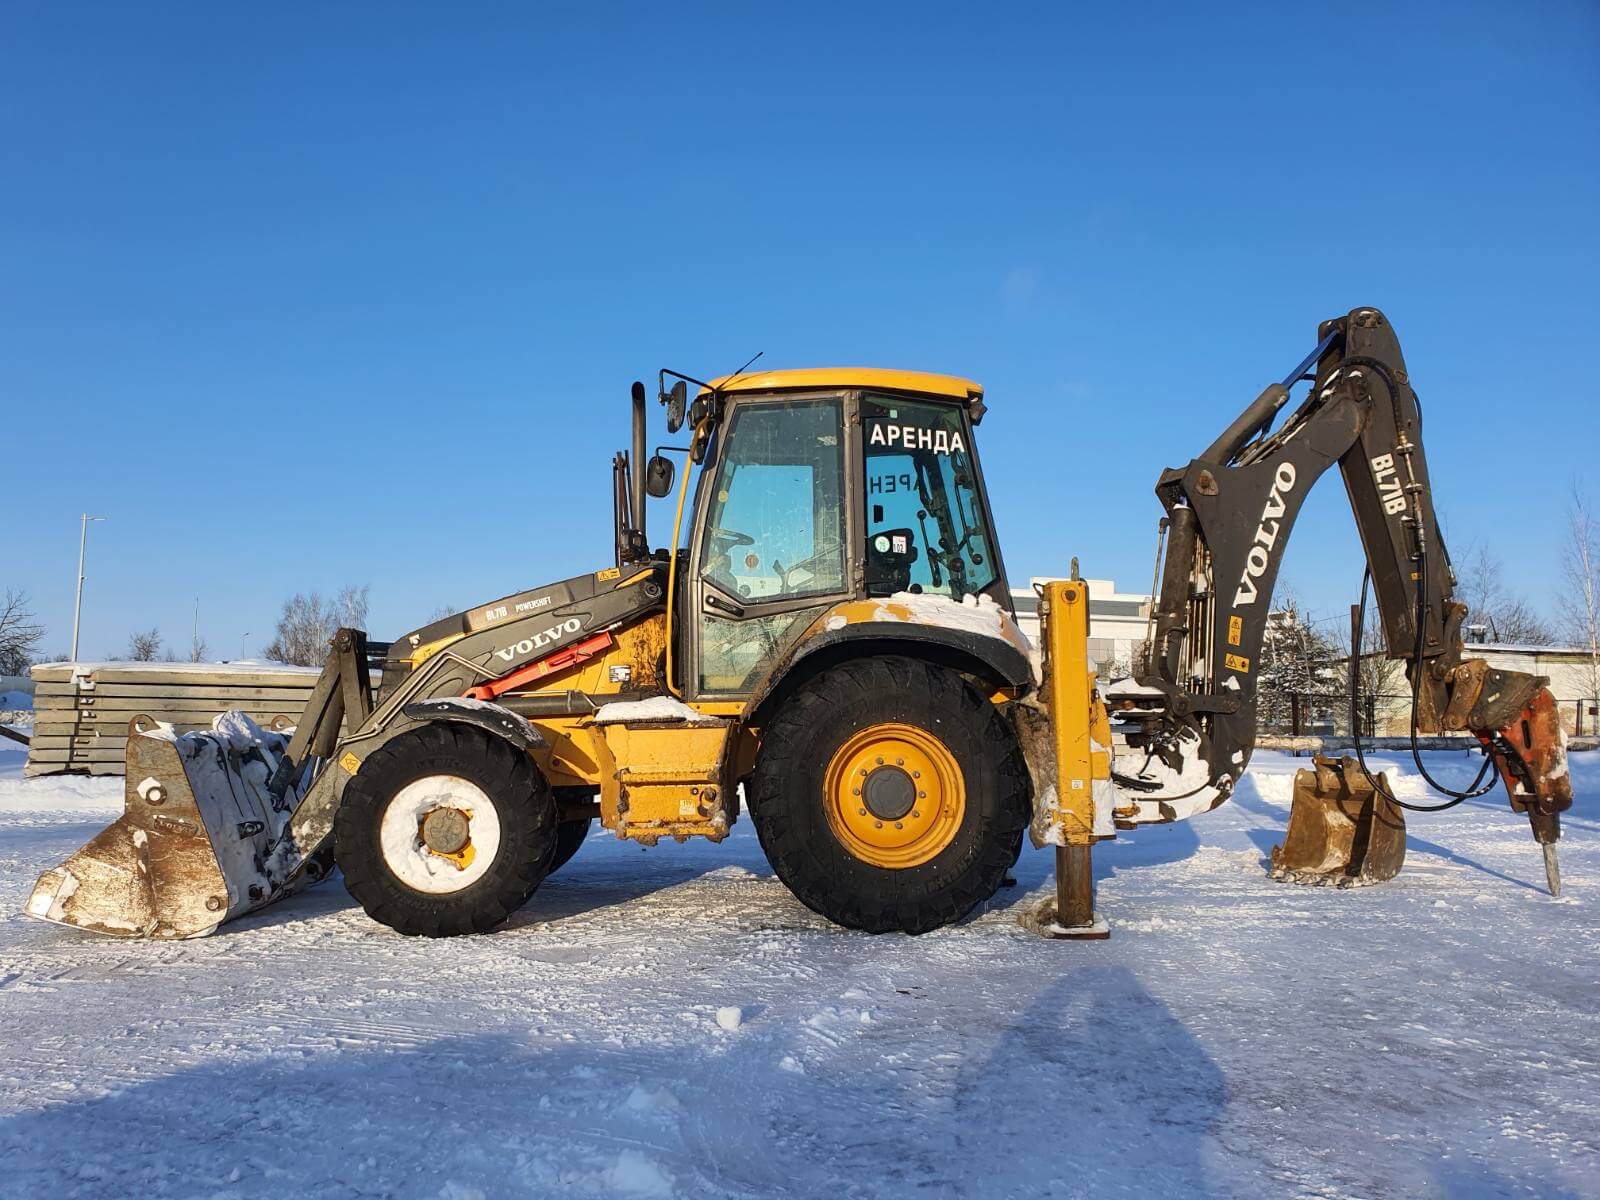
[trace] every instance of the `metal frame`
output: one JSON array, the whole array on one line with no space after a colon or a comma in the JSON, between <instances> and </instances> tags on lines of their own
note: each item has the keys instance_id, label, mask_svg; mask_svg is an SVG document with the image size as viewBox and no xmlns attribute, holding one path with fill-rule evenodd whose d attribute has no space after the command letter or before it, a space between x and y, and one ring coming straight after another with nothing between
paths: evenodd
<instances>
[{"instance_id":1,"label":"metal frame","mask_svg":"<svg viewBox=\"0 0 1600 1200\"><path fill-rule=\"evenodd\" d=\"M850 433L857 425L856 392L831 390L772 393L736 393L729 396L717 436L718 458L700 464L700 471L719 470L737 414L748 408L780 407L797 402L834 399L840 402L843 528L845 544L844 587L839 590L753 602L731 595L703 578L700 565L712 492L710 485L700 490L692 520L682 613L692 627L685 632L683 643L686 649L680 682L685 696L691 699L745 699L753 693L759 678L743 689L734 691L701 690L700 673L702 658L701 618L706 615L741 621L828 606L853 597L859 592L859 556L855 550L860 524L849 499L860 464L858 439Z\"/></svg>"},{"instance_id":2,"label":"metal frame","mask_svg":"<svg viewBox=\"0 0 1600 1200\"><path fill-rule=\"evenodd\" d=\"M1009 586L968 404L946 397L869 388L735 393L726 396L717 434L717 455L698 465L701 471L717 470L735 419L743 409L835 398L841 402L843 482L842 534L846 551L845 588L837 591L753 602L729 594L701 576L700 565L712 492L710 487L699 488L691 520L681 616L694 627L683 634L684 657L678 681L686 698L697 700L730 700L751 698L769 681L758 677L742 690L701 690L701 617L711 615L734 620L750 620L792 612L824 608L843 601L865 598L865 538L868 525L861 399L865 396L903 397L908 401L947 406L959 412L973 470L974 492L984 520L995 579L982 590L1012 614ZM793 638L779 650L779 658L794 646Z\"/></svg>"}]
</instances>

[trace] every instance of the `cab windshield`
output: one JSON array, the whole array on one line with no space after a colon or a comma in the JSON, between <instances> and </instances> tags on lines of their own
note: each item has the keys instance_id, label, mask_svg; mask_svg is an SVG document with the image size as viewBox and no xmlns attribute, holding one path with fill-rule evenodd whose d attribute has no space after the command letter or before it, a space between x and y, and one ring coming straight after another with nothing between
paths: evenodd
<instances>
[{"instance_id":1,"label":"cab windshield","mask_svg":"<svg viewBox=\"0 0 1600 1200\"><path fill-rule=\"evenodd\" d=\"M897 589L958 597L979 592L997 579L986 516L979 491L967 424L961 407L868 394L862 400L869 591L886 594Z\"/></svg>"}]
</instances>

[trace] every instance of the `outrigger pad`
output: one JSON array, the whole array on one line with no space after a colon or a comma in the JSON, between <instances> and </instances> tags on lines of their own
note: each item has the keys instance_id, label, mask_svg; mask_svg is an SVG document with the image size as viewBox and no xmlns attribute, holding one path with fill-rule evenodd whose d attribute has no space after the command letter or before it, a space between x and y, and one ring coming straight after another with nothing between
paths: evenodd
<instances>
[{"instance_id":1,"label":"outrigger pad","mask_svg":"<svg viewBox=\"0 0 1600 1200\"><path fill-rule=\"evenodd\" d=\"M1289 823L1283 844L1272 848L1270 874L1276 879L1311 885L1357 886L1385 881L1398 874L1405 859L1405 825L1403 811L1389 798L1393 793L1386 775L1368 776L1352 756L1335 759L1316 756L1311 769L1296 772Z\"/></svg>"},{"instance_id":2,"label":"outrigger pad","mask_svg":"<svg viewBox=\"0 0 1600 1200\"><path fill-rule=\"evenodd\" d=\"M281 733L263 730L242 713L223 713L211 730L177 735L171 727L140 715L131 721L125 756L125 813L62 864L41 875L24 910L31 916L112 936L172 939L207 934L222 922L265 903L297 884L289 868L299 862L283 834L297 794L274 800L265 786L287 744Z\"/></svg>"}]
</instances>

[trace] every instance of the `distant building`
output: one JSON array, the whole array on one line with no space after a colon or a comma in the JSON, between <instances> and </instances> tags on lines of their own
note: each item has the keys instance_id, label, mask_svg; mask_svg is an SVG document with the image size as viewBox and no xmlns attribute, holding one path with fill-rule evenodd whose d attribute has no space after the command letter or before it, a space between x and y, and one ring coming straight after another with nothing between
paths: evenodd
<instances>
[{"instance_id":1,"label":"distant building","mask_svg":"<svg viewBox=\"0 0 1600 1200\"><path fill-rule=\"evenodd\" d=\"M1088 645L1089 660L1103 681L1131 673L1136 657L1147 638L1152 598L1146 594L1117 592L1114 581L1088 579L1090 623ZM1027 588L1012 588L1012 596L1019 626L1036 645L1039 641L1038 588L1057 577L1034 577Z\"/></svg>"}]
</instances>

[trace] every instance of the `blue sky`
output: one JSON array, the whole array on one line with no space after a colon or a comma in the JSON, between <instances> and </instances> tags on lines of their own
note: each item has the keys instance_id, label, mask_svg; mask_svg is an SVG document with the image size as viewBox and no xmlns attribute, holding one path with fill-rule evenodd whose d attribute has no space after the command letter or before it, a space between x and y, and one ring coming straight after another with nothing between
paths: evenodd
<instances>
[{"instance_id":1,"label":"blue sky","mask_svg":"<svg viewBox=\"0 0 1600 1200\"><path fill-rule=\"evenodd\" d=\"M1600 11L1592 5L993 6L79 5L1 6L0 133L0 586L26 589L49 628L46 651L68 645L79 512L110 515L92 533L82 652L98 657L152 624L186 648L195 598L213 651L235 656L245 631L259 647L289 592L371 583L373 636L610 560L609 453L624 443L628 384L667 364L697 375L728 371L761 349L769 366L868 364L950 371L982 380L991 400L980 443L1011 576L1061 572L1075 553L1087 574L1149 586L1159 470L1197 454L1234 412L1310 348L1317 320L1371 303L1395 320L1423 401L1437 501L1458 560L1473 539L1492 539L1514 585L1545 607L1555 598L1562 501L1574 477L1600 494L1593 358L1600 205ZM1316 612L1336 615L1355 595L1362 565L1339 481L1327 477L1305 512L1284 570Z\"/></svg>"}]
</instances>

